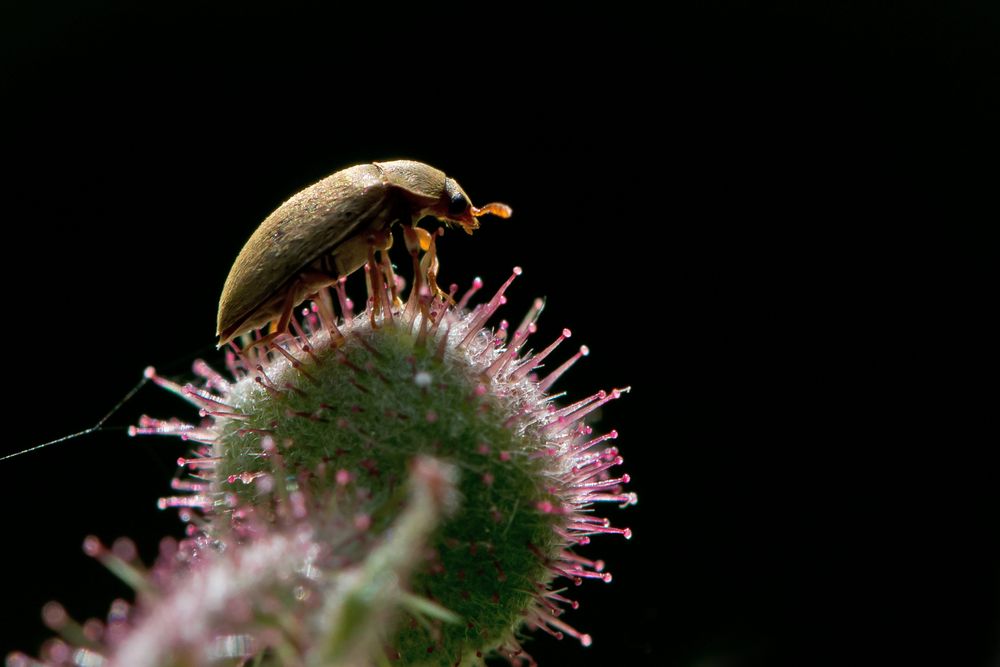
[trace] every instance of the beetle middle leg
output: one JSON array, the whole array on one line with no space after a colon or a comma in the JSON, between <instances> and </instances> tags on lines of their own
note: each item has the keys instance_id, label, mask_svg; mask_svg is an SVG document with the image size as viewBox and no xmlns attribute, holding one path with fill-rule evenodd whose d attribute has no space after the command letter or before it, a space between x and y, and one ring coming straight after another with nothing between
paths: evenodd
<instances>
[{"instance_id":1,"label":"beetle middle leg","mask_svg":"<svg viewBox=\"0 0 1000 667\"><path fill-rule=\"evenodd\" d=\"M402 306L402 300L400 299L396 275L388 252L393 245L394 238L390 229L387 228L377 233L381 236L376 236L372 240L379 255L379 260L378 265L385 278L391 297L392 306L398 308Z\"/></svg>"},{"instance_id":2,"label":"beetle middle leg","mask_svg":"<svg viewBox=\"0 0 1000 667\"><path fill-rule=\"evenodd\" d=\"M395 281L395 276L388 257L388 251L394 241L390 229L382 229L370 233L367 237L367 256L366 279L368 292L371 296L372 304L370 315L371 325L376 328L375 319L377 314L385 312L387 318L391 319L391 307L400 303L398 298ZM375 251L379 251L381 261L375 261ZM390 292L386 291L387 284Z\"/></svg>"}]
</instances>

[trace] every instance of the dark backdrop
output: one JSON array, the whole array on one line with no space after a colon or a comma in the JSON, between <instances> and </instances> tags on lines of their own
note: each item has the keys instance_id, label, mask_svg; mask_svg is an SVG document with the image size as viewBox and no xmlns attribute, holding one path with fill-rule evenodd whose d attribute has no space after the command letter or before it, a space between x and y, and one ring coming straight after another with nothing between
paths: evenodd
<instances>
[{"instance_id":1,"label":"dark backdrop","mask_svg":"<svg viewBox=\"0 0 1000 667\"><path fill-rule=\"evenodd\" d=\"M881 663L932 655L939 664L995 665L998 587L996 435L983 426L993 410L988 315L995 309L996 209L997 15L983 5L818 3L681 3L657 19L623 3L598 9L526 10L364 10L128 9L5 5L0 23L3 121L4 390L4 453L90 426L138 381L146 364L183 379L194 357L217 361L212 345L217 297L232 260L255 225L288 195L344 165L407 156L438 166L457 178L476 201L505 200L517 211L507 222L488 218L473 238L451 232L442 244L444 282L466 283L477 274L494 287L516 263L526 270L512 292L510 318L539 294L549 297L540 335L550 339L566 326L593 351L562 386L573 395L630 384L634 392L605 409L603 425L615 429L641 504L615 519L634 528L633 541L599 540L616 582L581 589L583 608L568 619L596 636L590 649L540 638L528 647L545 664L732 666ZM3 557L0 650L34 649L46 635L36 613L45 600L60 599L78 619L100 614L125 588L79 550L84 535L134 537L149 560L159 536L180 531L175 515L154 508L186 447L174 440L129 440L119 428L0 464ZM178 400L147 387L107 422L115 428L134 423L140 414L195 416Z\"/></svg>"}]
</instances>

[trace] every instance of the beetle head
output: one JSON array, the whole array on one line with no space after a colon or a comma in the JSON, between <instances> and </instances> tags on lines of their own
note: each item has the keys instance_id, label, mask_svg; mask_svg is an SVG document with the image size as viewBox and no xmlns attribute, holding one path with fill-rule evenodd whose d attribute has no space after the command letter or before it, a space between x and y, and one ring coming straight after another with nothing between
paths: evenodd
<instances>
[{"instance_id":1,"label":"beetle head","mask_svg":"<svg viewBox=\"0 0 1000 667\"><path fill-rule=\"evenodd\" d=\"M505 218L511 215L510 206L498 203L491 203L481 208L473 206L468 196L453 178L447 177L445 173L428 165L411 160L395 160L374 163L386 184L397 189L409 204L414 221L426 215L431 215L447 223L458 224L469 234L479 226L478 217L487 214Z\"/></svg>"},{"instance_id":2,"label":"beetle head","mask_svg":"<svg viewBox=\"0 0 1000 667\"><path fill-rule=\"evenodd\" d=\"M461 225L466 232L470 234L479 227L478 217L486 214L490 214L505 218L510 217L512 210L509 206L499 203L490 203L481 208L475 207L464 191L455 180L449 177L445 182L445 190L439 205L443 211L439 211L439 218Z\"/></svg>"}]
</instances>

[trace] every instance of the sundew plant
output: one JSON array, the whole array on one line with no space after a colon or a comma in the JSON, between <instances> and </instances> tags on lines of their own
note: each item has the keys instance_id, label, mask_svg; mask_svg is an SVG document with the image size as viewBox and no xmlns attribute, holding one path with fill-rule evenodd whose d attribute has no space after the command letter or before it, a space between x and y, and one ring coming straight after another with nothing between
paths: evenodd
<instances>
[{"instance_id":1,"label":"sundew plant","mask_svg":"<svg viewBox=\"0 0 1000 667\"><path fill-rule=\"evenodd\" d=\"M38 658L12 653L7 666L53 665L142 667L247 666L483 665L491 655L515 664L535 664L522 645L528 632L545 632L589 645L601 639L573 626L574 589L586 580L612 581L602 561L579 555L577 548L599 538L631 536L602 515L601 506L635 504L612 432L595 433L586 417L628 389L614 387L579 399L555 393L559 378L588 351L585 346L565 355L569 331L535 346L533 336L543 303L538 299L515 327L496 319L519 269L490 294L478 278L466 290L437 288L435 240L403 228L412 268L409 290L384 251L371 250L363 271L368 300L360 309L349 299L345 279L318 291L295 313L288 332L266 339L245 334L225 350L224 367L194 362L199 382L182 386L148 368L146 376L194 406L180 419L143 418L131 434L180 436L192 446L160 507L178 509L187 531L183 540L164 539L157 562L146 568L127 539L108 546L88 537L84 548L135 589L135 602L113 601L106 619L77 623L55 602L42 615L57 637L44 644Z\"/></svg>"}]
</instances>

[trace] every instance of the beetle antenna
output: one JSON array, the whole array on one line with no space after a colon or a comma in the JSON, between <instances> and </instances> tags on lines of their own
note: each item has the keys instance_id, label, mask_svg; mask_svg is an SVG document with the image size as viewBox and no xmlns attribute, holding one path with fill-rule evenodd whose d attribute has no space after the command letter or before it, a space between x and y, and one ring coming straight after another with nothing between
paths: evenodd
<instances>
[{"instance_id":1,"label":"beetle antenna","mask_svg":"<svg viewBox=\"0 0 1000 667\"><path fill-rule=\"evenodd\" d=\"M512 214L512 208L505 204L493 202L486 205L480 208L473 206L472 211L473 216L478 217L486 214L490 214L504 219L509 218Z\"/></svg>"}]
</instances>

